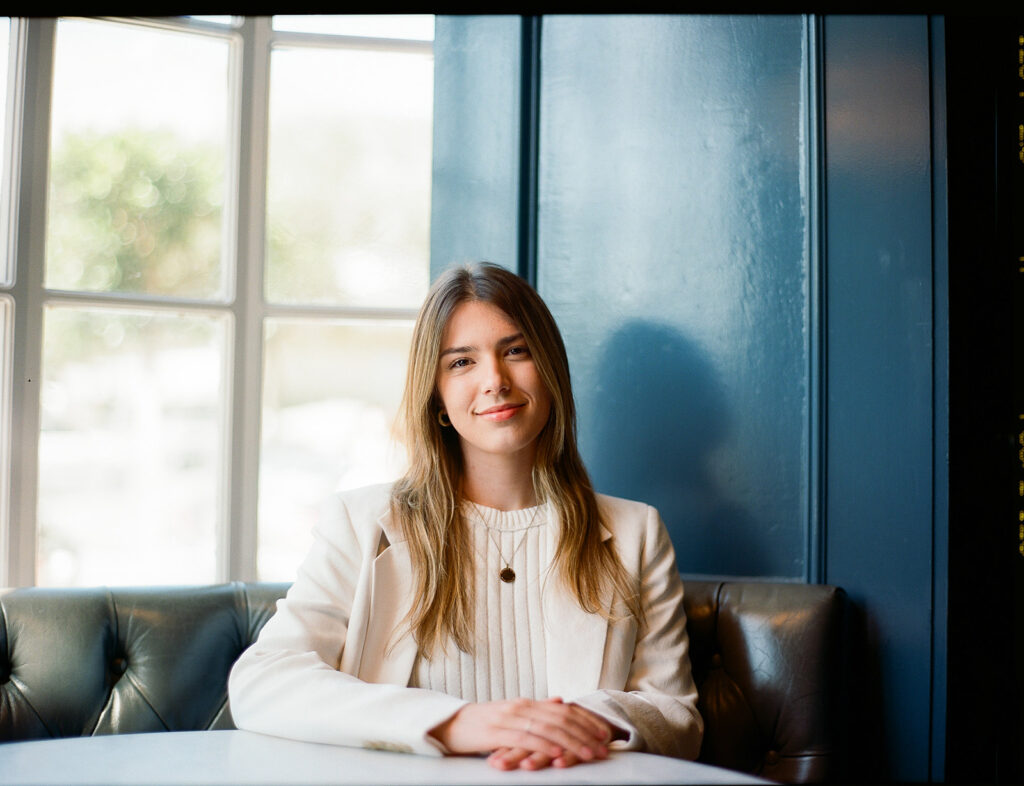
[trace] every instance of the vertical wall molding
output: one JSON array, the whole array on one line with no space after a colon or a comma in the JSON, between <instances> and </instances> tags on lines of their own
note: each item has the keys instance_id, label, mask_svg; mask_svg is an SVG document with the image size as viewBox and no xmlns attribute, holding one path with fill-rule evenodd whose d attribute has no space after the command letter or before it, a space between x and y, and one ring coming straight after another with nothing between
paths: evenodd
<instances>
[{"instance_id":1,"label":"vertical wall molding","mask_svg":"<svg viewBox=\"0 0 1024 786\"><path fill-rule=\"evenodd\" d=\"M827 317L826 223L824 219L826 207L825 179L824 90L823 19L817 15L807 15L805 19L805 58L807 77L805 102L807 107L805 159L808 194L807 228L808 288L808 424L807 551L805 561L805 578L810 584L827 582L825 526L827 459Z\"/></svg>"},{"instance_id":2,"label":"vertical wall molding","mask_svg":"<svg viewBox=\"0 0 1024 786\"><path fill-rule=\"evenodd\" d=\"M541 34L541 16L522 16L521 66L520 155L518 244L518 274L533 285L537 285L538 169L539 153L540 68Z\"/></svg>"},{"instance_id":3,"label":"vertical wall molding","mask_svg":"<svg viewBox=\"0 0 1024 786\"><path fill-rule=\"evenodd\" d=\"M933 312L933 422L932 597L931 698L929 719L931 740L930 749L929 780L936 783L945 780L947 686L947 653L946 649L948 598L949 530L949 260L948 244L947 159L945 26L943 17L929 17L929 42L932 132L931 147L932 152Z\"/></svg>"},{"instance_id":4,"label":"vertical wall molding","mask_svg":"<svg viewBox=\"0 0 1024 786\"><path fill-rule=\"evenodd\" d=\"M935 376L935 270L934 89L930 81L931 33L926 16L829 15L824 21L827 213L827 437L826 580L846 590L857 626L849 661L855 677L847 736L855 750L872 750L872 757L854 762L853 780L926 781L931 770L934 629L931 605L936 588L933 555L935 540L935 399L944 382Z\"/></svg>"}]
</instances>

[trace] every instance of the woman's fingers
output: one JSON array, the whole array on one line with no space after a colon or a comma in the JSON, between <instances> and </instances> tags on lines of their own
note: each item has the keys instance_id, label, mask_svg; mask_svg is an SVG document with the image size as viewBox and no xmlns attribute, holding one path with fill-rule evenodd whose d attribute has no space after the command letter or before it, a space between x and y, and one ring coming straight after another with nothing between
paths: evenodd
<instances>
[{"instance_id":1,"label":"woman's fingers","mask_svg":"<svg viewBox=\"0 0 1024 786\"><path fill-rule=\"evenodd\" d=\"M530 738L537 737L556 744L579 759L585 761L605 757L607 753L607 744L611 736L610 730L604 721L578 705L565 704L559 701L550 700L539 702L521 703L516 706L509 721L511 725L522 723L521 732L514 744L518 747L535 748L537 744ZM544 751L556 758L562 752Z\"/></svg>"},{"instance_id":2,"label":"woman's fingers","mask_svg":"<svg viewBox=\"0 0 1024 786\"><path fill-rule=\"evenodd\" d=\"M500 770L509 770L518 768L523 760L531 754L531 751L521 748L499 748L490 755L487 760L488 764L493 767Z\"/></svg>"},{"instance_id":3,"label":"woman's fingers","mask_svg":"<svg viewBox=\"0 0 1024 786\"><path fill-rule=\"evenodd\" d=\"M598 740L604 742L610 741L612 737L612 730L610 724L603 718L579 705L564 703L561 698L555 697L546 701L550 705L560 705L568 710L573 721L583 725Z\"/></svg>"},{"instance_id":4,"label":"woman's fingers","mask_svg":"<svg viewBox=\"0 0 1024 786\"><path fill-rule=\"evenodd\" d=\"M583 727L563 719L560 723L544 714L530 712L523 729L515 736L514 745L543 752L552 757L560 756L564 751L570 751L582 760L589 760L607 755L603 743ZM553 744L557 749L550 749L545 743Z\"/></svg>"},{"instance_id":5,"label":"woman's fingers","mask_svg":"<svg viewBox=\"0 0 1024 786\"><path fill-rule=\"evenodd\" d=\"M610 728L605 721L584 708L555 699L544 700L518 699L465 705L454 715L430 732L453 753L462 753L502 751L492 762L496 766L505 768L518 767L536 768L549 766L555 759L573 763L606 757Z\"/></svg>"},{"instance_id":6,"label":"woman's fingers","mask_svg":"<svg viewBox=\"0 0 1024 786\"><path fill-rule=\"evenodd\" d=\"M579 759L578 759L570 753L566 753L552 760L551 765L558 768L564 768L572 766L579 763Z\"/></svg>"},{"instance_id":7,"label":"woman's fingers","mask_svg":"<svg viewBox=\"0 0 1024 786\"><path fill-rule=\"evenodd\" d=\"M546 722L530 710L531 705L540 704L530 700L517 700L466 704L447 720L432 729L430 733L444 745L450 752L455 754L489 752L501 748L523 748L533 752L543 753L552 758L563 754L561 743L551 739L549 734L539 733L542 726L546 726ZM559 738L568 739L563 733Z\"/></svg>"},{"instance_id":8,"label":"woman's fingers","mask_svg":"<svg viewBox=\"0 0 1024 786\"><path fill-rule=\"evenodd\" d=\"M520 769L535 770L544 769L552 763L553 759L545 754L534 752L524 758L519 765Z\"/></svg>"},{"instance_id":9,"label":"woman's fingers","mask_svg":"<svg viewBox=\"0 0 1024 786\"><path fill-rule=\"evenodd\" d=\"M523 769L532 770L537 770L549 767L554 759L548 755L522 748L503 748L496 751L489 756L487 761L491 766L501 770Z\"/></svg>"},{"instance_id":10,"label":"woman's fingers","mask_svg":"<svg viewBox=\"0 0 1024 786\"><path fill-rule=\"evenodd\" d=\"M579 763L579 759L569 753L553 758L541 753L534 752L521 748L502 748L493 752L486 761L493 767L500 770L522 769L531 770L539 770L551 766L562 768L569 767Z\"/></svg>"}]
</instances>

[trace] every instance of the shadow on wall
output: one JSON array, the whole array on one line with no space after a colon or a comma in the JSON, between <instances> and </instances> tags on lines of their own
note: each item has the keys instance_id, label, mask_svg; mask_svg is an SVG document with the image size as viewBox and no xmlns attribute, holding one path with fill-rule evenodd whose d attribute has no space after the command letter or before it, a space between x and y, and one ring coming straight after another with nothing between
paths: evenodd
<instances>
[{"instance_id":1,"label":"shadow on wall","mask_svg":"<svg viewBox=\"0 0 1024 786\"><path fill-rule=\"evenodd\" d=\"M764 576L771 572L757 544L767 534L731 496L714 475L734 476L747 474L742 453L724 451L729 422L729 399L709 359L697 345L670 326L639 320L626 323L609 337L599 356L596 387L586 394L591 397L583 411L581 447L597 491L650 503L660 511L675 545L679 569L684 573L715 575Z\"/></svg>"}]
</instances>

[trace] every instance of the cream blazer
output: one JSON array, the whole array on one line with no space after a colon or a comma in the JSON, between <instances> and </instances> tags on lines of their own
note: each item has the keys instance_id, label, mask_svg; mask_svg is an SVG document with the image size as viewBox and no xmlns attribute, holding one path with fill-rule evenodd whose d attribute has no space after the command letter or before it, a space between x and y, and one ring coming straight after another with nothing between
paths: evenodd
<instances>
[{"instance_id":1,"label":"cream blazer","mask_svg":"<svg viewBox=\"0 0 1024 786\"><path fill-rule=\"evenodd\" d=\"M314 532L314 544L300 568L296 580L252 646L236 661L229 678L230 709L237 728L306 741L440 755L446 751L427 731L453 715L466 701L440 692L408 687L418 650L412 635L400 632L413 598L412 571L408 547L389 511L390 483L338 494ZM612 742L612 748L634 749L686 758L698 756L703 730L689 663L682 585L670 539L656 510L644 504L601 495L597 497L608 526L602 537L612 539L641 596L647 619L641 630L632 616L610 624L598 614L585 613L557 579L548 581L542 594L549 694L586 706L628 732L628 739ZM551 524L548 537L557 538L557 521Z\"/></svg>"}]
</instances>

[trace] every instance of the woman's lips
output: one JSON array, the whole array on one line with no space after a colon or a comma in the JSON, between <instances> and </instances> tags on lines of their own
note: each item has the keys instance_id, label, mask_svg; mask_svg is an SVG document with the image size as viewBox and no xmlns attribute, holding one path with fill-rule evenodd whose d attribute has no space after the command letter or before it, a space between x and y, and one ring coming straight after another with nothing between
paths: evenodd
<instances>
[{"instance_id":1,"label":"woman's lips","mask_svg":"<svg viewBox=\"0 0 1024 786\"><path fill-rule=\"evenodd\" d=\"M478 412L479 416L491 421L504 421L514 416L524 404L503 404Z\"/></svg>"}]
</instances>

